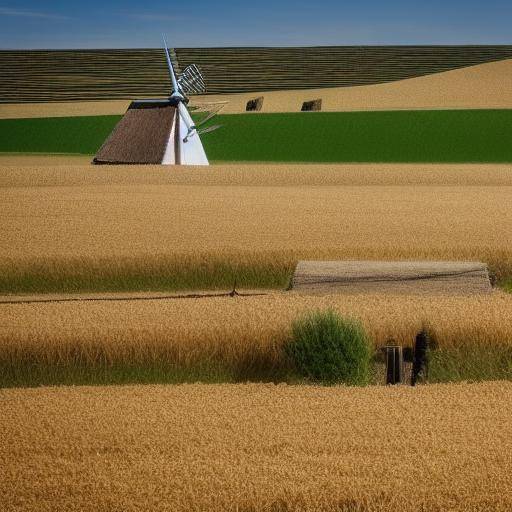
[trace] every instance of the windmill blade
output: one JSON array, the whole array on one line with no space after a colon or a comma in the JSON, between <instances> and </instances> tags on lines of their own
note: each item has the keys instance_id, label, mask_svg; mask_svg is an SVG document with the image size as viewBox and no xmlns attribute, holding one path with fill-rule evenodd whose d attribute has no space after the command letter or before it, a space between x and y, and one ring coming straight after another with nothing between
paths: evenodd
<instances>
[{"instance_id":1,"label":"windmill blade","mask_svg":"<svg viewBox=\"0 0 512 512\"><path fill-rule=\"evenodd\" d=\"M214 117L227 105L227 101L208 102L204 102L196 103L194 100L194 105L192 108L195 113L206 113L206 116L196 122L196 127L199 128L205 124Z\"/></svg>"},{"instance_id":2,"label":"windmill blade","mask_svg":"<svg viewBox=\"0 0 512 512\"><path fill-rule=\"evenodd\" d=\"M179 94L181 93L179 85L175 74L174 69L168 48L165 37L162 33L162 35L166 58L168 66L169 74L171 79L172 87L172 94Z\"/></svg>"},{"instance_id":3,"label":"windmill blade","mask_svg":"<svg viewBox=\"0 0 512 512\"><path fill-rule=\"evenodd\" d=\"M187 66L181 75L178 80L178 84L181 88L186 94L202 94L206 92L206 86L202 75L199 69L195 64L190 64L192 65Z\"/></svg>"},{"instance_id":4,"label":"windmill blade","mask_svg":"<svg viewBox=\"0 0 512 512\"><path fill-rule=\"evenodd\" d=\"M204 128L200 130L197 130L197 133L200 135L214 131L222 127L222 125L212 125L212 126Z\"/></svg>"}]
</instances>

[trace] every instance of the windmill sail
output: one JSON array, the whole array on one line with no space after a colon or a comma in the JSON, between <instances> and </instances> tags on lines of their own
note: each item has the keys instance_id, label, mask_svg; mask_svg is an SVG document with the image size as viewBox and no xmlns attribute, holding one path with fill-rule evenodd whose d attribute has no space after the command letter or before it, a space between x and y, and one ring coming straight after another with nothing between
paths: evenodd
<instances>
[{"instance_id":1,"label":"windmill sail","mask_svg":"<svg viewBox=\"0 0 512 512\"><path fill-rule=\"evenodd\" d=\"M195 64L190 64L192 65L187 66L183 72L180 76L178 80L178 84L181 89L187 94L202 94L206 92L206 88L204 80L199 69Z\"/></svg>"},{"instance_id":2,"label":"windmill sail","mask_svg":"<svg viewBox=\"0 0 512 512\"><path fill-rule=\"evenodd\" d=\"M172 62L166 41L163 35L164 48L169 71L172 87L171 97L174 95L179 95L181 96L179 87L174 70Z\"/></svg>"}]
</instances>

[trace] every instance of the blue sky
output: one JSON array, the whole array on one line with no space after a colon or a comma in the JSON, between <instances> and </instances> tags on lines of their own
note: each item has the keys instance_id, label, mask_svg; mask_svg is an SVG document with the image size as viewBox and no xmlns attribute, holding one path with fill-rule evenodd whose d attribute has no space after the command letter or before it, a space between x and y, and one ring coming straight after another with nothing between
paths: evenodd
<instances>
[{"instance_id":1,"label":"blue sky","mask_svg":"<svg viewBox=\"0 0 512 512\"><path fill-rule=\"evenodd\" d=\"M463 0L428 1L378 0L340 1L330 0L290 1L254 0L250 2L227 0L210 1L200 0L169 1L151 0L144 1L122 0L109 2L94 0L75 2L71 0L23 1L0 0L0 48L97 48L160 47L160 33L165 32L171 46L226 46L412 44L512 44L512 0L491 0L485 1Z\"/></svg>"}]
</instances>

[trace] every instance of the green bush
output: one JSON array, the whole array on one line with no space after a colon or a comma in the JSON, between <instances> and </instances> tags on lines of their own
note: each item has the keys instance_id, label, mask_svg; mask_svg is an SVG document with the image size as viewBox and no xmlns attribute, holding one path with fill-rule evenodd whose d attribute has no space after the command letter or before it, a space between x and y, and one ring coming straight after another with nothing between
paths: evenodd
<instances>
[{"instance_id":1,"label":"green bush","mask_svg":"<svg viewBox=\"0 0 512 512\"><path fill-rule=\"evenodd\" d=\"M340 317L336 312L330 310L314 312L294 322L292 329L293 337L284 349L299 373L310 380L328 384L341 383L352 385L366 385L370 379L370 370L371 348L370 340L361 324L356 321Z\"/></svg>"}]
</instances>

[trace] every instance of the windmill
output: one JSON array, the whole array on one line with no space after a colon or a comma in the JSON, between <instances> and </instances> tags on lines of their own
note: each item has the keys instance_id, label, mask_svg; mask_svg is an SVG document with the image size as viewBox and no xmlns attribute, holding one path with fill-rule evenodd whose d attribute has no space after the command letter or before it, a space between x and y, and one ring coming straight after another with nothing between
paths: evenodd
<instances>
[{"instance_id":1,"label":"windmill","mask_svg":"<svg viewBox=\"0 0 512 512\"><path fill-rule=\"evenodd\" d=\"M169 102L176 108L175 119L162 164L208 165L209 163L201 141L199 132L186 106L188 102L187 93L204 93L206 89L202 75L195 65L188 66L177 80L166 41L163 36L164 47L172 86Z\"/></svg>"},{"instance_id":2,"label":"windmill","mask_svg":"<svg viewBox=\"0 0 512 512\"><path fill-rule=\"evenodd\" d=\"M215 108L197 126L186 106L189 102L188 95L206 93L205 82L198 67L194 64L187 66L177 78L166 41L163 36L164 49L171 83L171 95L165 99L145 99L132 101L126 113L95 156L93 164L143 164L184 165L209 165L199 134L216 130L219 126L211 126L201 129L199 128L216 114Z\"/></svg>"}]
</instances>

